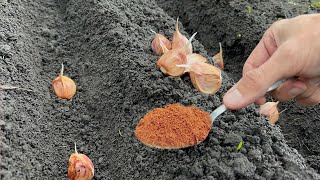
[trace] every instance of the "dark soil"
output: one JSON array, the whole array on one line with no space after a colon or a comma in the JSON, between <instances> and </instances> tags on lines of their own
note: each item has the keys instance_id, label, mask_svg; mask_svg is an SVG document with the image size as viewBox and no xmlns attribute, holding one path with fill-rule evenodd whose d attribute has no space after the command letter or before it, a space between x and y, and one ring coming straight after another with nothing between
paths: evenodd
<instances>
[{"instance_id":1,"label":"dark soil","mask_svg":"<svg viewBox=\"0 0 320 180\"><path fill-rule=\"evenodd\" d=\"M172 103L180 103L184 105L194 105L209 112L220 105L223 94L235 83L230 77L237 79L241 76L233 65L242 63L266 27L276 18L274 12L288 12L294 15L301 13L287 4L278 7L267 3L262 7L269 7L266 20L260 22L260 16L248 15L239 8L246 1L205 1L203 5L212 9L202 9L201 13L208 12L207 18L203 17L202 23L210 25L214 18L223 17L226 22L220 20L218 32L226 32L212 38L212 47L203 41L203 46L196 40L192 43L196 52L208 57L206 49L214 48L209 54L217 51L219 41L223 42L228 70L223 75L223 86L216 95L205 95L195 91L187 75L180 78L167 77L156 68L155 63L158 57L153 54L150 45L153 36L150 29L164 33L169 38L174 31L175 15L171 17L153 1L141 0L52 0L34 1L2 0L0 4L0 85L14 85L25 89L0 90L0 180L43 179L67 179L67 164L69 156L73 151L74 141L78 146L78 151L89 156L95 165L95 179L320 179L320 177L297 151L286 143L285 137L300 137L301 131L296 129L284 137L279 126L273 127L257 113L256 107L252 106L239 111L227 112L216 121L207 139L196 147L177 150L166 150L152 149L141 144L134 136L135 126L143 115L152 109ZM318 108L295 110L296 106L289 103L286 117L282 116L281 121L291 121L289 128L304 128L309 137L300 148L307 147L314 152L314 162L319 162L319 149L316 153L316 144L310 145L308 140L316 140L315 123L311 123L309 116L315 120L320 118ZM73 78L78 86L77 95L70 101L57 99L51 89L51 81L58 75L62 61L65 66L65 74ZM195 21L190 18L191 9L179 16L189 32L198 31L197 39L203 40L205 33L190 26ZM310 114L298 117L310 122L308 126L303 121L293 120L297 116L297 112ZM225 36L237 30L242 34L242 38ZM199 17L200 11L195 9L203 3L193 5L194 17ZM245 144L238 153L235 149L242 139ZM256 25L254 29L248 30L247 20ZM225 28L228 20L230 28ZM182 33L187 34L181 25ZM303 122L304 126L296 126ZM319 167L316 163L312 167Z\"/></svg>"},{"instance_id":2,"label":"dark soil","mask_svg":"<svg viewBox=\"0 0 320 180\"><path fill-rule=\"evenodd\" d=\"M195 1L190 0L181 2L162 0L157 0L158 4L164 9L173 17L179 16L187 32L191 34L195 32L199 32L197 38L204 46L210 56L212 56L219 51L218 43L221 42L224 50L225 67L225 71L228 72L235 81L239 80L242 75L242 67L245 61L258 42L267 28L274 22L279 19L288 18L303 14L317 13L320 10L309 8L309 4L315 1L298 0L285 2L275 0L267 1L245 1L239 0L229 1L211 1L207 0ZM297 149L306 159L308 163L320 173L320 112L320 106L304 108L299 106L293 102L280 103L279 109L284 111L281 115L279 124L287 142L290 146ZM251 13L248 12L248 6L251 6Z\"/></svg>"}]
</instances>

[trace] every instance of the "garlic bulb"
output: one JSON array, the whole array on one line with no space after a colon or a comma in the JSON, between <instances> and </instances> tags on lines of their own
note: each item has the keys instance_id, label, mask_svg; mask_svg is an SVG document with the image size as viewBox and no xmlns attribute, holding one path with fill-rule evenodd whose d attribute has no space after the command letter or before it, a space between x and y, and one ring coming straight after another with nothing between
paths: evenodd
<instances>
[{"instance_id":1,"label":"garlic bulb","mask_svg":"<svg viewBox=\"0 0 320 180\"><path fill-rule=\"evenodd\" d=\"M196 89L203 93L209 94L213 94L217 92L220 88L222 84L222 81L221 70L210 64L202 62L195 62L191 64L190 65L190 76L192 83Z\"/></svg>"},{"instance_id":2,"label":"garlic bulb","mask_svg":"<svg viewBox=\"0 0 320 180\"><path fill-rule=\"evenodd\" d=\"M195 62L200 62L198 61L203 62L205 62L203 63L207 62L207 59L201 55L199 54L194 53L187 55L187 64L191 64Z\"/></svg>"},{"instance_id":3,"label":"garlic bulb","mask_svg":"<svg viewBox=\"0 0 320 180\"><path fill-rule=\"evenodd\" d=\"M76 143L75 146L75 153L71 154L68 165L68 178L71 180L92 180L92 179L94 175L94 166L92 162L86 155L78 153L76 149Z\"/></svg>"},{"instance_id":4,"label":"garlic bulb","mask_svg":"<svg viewBox=\"0 0 320 180\"><path fill-rule=\"evenodd\" d=\"M218 67L222 70L224 70L224 63L222 54L223 54L221 43L219 43L220 50L219 53L218 53L213 57L214 65Z\"/></svg>"},{"instance_id":5,"label":"garlic bulb","mask_svg":"<svg viewBox=\"0 0 320 180\"><path fill-rule=\"evenodd\" d=\"M273 125L278 121L279 117L279 112L277 106L279 102L279 101L275 102L266 102L265 104L261 105L259 109L259 113L268 118L269 122Z\"/></svg>"},{"instance_id":6,"label":"garlic bulb","mask_svg":"<svg viewBox=\"0 0 320 180\"><path fill-rule=\"evenodd\" d=\"M207 59L201 55L199 54L193 53L188 55L187 56L187 63L185 64L179 64L175 66L180 67L181 67L185 68L184 72L190 72L191 68L191 66L190 65L195 62L203 62L203 63L207 62Z\"/></svg>"},{"instance_id":7,"label":"garlic bulb","mask_svg":"<svg viewBox=\"0 0 320 180\"><path fill-rule=\"evenodd\" d=\"M62 63L62 66L60 74L57 78L52 81L52 86L55 93L57 97L61 98L62 99L70 99L75 95L76 91L76 85L74 81L68 77L63 75L64 67Z\"/></svg>"},{"instance_id":8,"label":"garlic bulb","mask_svg":"<svg viewBox=\"0 0 320 180\"><path fill-rule=\"evenodd\" d=\"M169 51L169 49L167 47L163 42L164 41L160 41L160 46L163 54Z\"/></svg>"},{"instance_id":9,"label":"garlic bulb","mask_svg":"<svg viewBox=\"0 0 320 180\"><path fill-rule=\"evenodd\" d=\"M208 94L212 94L218 91L222 85L222 81L221 70L214 66L207 63L206 62L206 58L198 54L193 54L186 56L188 57L187 64L181 64L175 65L178 67L185 68L184 72L189 72L191 80L195 88L199 90L200 92Z\"/></svg>"},{"instance_id":10,"label":"garlic bulb","mask_svg":"<svg viewBox=\"0 0 320 180\"><path fill-rule=\"evenodd\" d=\"M161 34L157 33L152 30L150 31L156 34L155 35L155 36L152 42L152 49L157 55L161 55L165 53L165 50L169 50L172 49L171 43L166 37Z\"/></svg>"},{"instance_id":11,"label":"garlic bulb","mask_svg":"<svg viewBox=\"0 0 320 180\"><path fill-rule=\"evenodd\" d=\"M183 48L183 50L182 52L187 55L192 53L192 44L190 43L188 43L188 39L183 35L180 33L179 28L179 18L177 18L175 29L175 31L172 38L172 49L179 49ZM187 48L185 48L186 44L188 44Z\"/></svg>"},{"instance_id":12,"label":"garlic bulb","mask_svg":"<svg viewBox=\"0 0 320 180\"><path fill-rule=\"evenodd\" d=\"M184 71L184 68L178 67L175 65L180 64L185 64L187 61L186 55L182 53L178 50L171 50L169 51L163 55L161 57L158 61L157 64L162 72L165 74L172 76L176 76L177 77L183 75Z\"/></svg>"},{"instance_id":13,"label":"garlic bulb","mask_svg":"<svg viewBox=\"0 0 320 180\"><path fill-rule=\"evenodd\" d=\"M177 49L173 49L168 51L160 57L161 58L157 61L157 65L164 74L167 74L171 76L176 76L176 77L180 76L184 74L185 68L183 67L179 67L176 65L182 64L186 64L187 62L187 57L185 53L183 53L184 49L188 48L189 45L196 34L197 33L194 33L188 42L183 48Z\"/></svg>"}]
</instances>

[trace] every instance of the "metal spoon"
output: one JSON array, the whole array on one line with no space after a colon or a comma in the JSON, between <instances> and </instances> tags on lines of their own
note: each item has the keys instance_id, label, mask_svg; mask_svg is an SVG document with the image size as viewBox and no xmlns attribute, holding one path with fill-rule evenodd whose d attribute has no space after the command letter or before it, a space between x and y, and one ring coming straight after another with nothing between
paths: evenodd
<instances>
[{"instance_id":1,"label":"metal spoon","mask_svg":"<svg viewBox=\"0 0 320 180\"><path fill-rule=\"evenodd\" d=\"M198 138L199 137L195 137L195 138L197 141L190 144L190 142L186 143L188 144L182 144L181 146L181 143L177 145L175 144L174 143L167 146L161 145L156 142L152 143L152 144L144 142L144 141L140 139L141 142L146 145L150 147L162 149L177 149L184 148L196 145L202 142L202 141L197 140ZM227 110L226 106L223 104L216 108L210 115L211 119L211 123L210 127L212 127L212 125L215 119L221 114ZM281 85L286 80L282 80L273 84L267 91L268 92L275 89ZM209 127L206 135L206 137L202 137L204 140L207 137L211 129ZM192 131L191 128L190 130ZM178 132L180 132L179 130Z\"/></svg>"},{"instance_id":2,"label":"metal spoon","mask_svg":"<svg viewBox=\"0 0 320 180\"><path fill-rule=\"evenodd\" d=\"M221 105L217 108L210 114L211 120L211 125L217 117L227 110L226 106L223 104ZM287 80L281 80L279 81L278 81L275 83L269 88L268 88L267 92L271 91L277 88Z\"/></svg>"}]
</instances>

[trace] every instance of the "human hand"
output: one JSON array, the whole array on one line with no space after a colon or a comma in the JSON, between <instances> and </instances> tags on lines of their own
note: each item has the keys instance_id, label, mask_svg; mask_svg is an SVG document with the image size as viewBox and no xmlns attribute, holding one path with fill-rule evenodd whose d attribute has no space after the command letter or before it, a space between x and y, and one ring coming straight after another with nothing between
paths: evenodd
<instances>
[{"instance_id":1,"label":"human hand","mask_svg":"<svg viewBox=\"0 0 320 180\"><path fill-rule=\"evenodd\" d=\"M279 80L291 78L284 83L273 92L273 96L280 101L286 101L295 98L297 102L303 105L314 105L320 103L320 14L313 14L311 15L303 15L290 19L286 19L275 22L265 33L262 38L245 63L243 69L243 77L225 95L223 99L225 106L229 109L240 109L254 102L262 105L266 100L264 95L272 84Z\"/></svg>"}]
</instances>

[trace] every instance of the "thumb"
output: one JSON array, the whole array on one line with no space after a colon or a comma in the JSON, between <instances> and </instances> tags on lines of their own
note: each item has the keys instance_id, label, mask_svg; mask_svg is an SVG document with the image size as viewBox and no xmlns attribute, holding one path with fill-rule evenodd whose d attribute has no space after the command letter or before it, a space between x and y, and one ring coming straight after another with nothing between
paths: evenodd
<instances>
[{"instance_id":1,"label":"thumb","mask_svg":"<svg viewBox=\"0 0 320 180\"><path fill-rule=\"evenodd\" d=\"M291 77L295 74L294 70L298 68L293 68L293 64L296 62L293 54L289 53L293 51L288 47L287 49L285 45L278 48L268 60L263 64L257 68L249 71L245 73L238 83L226 93L223 99L225 106L229 109L239 109L245 107L250 104L254 102L258 99L264 96L270 86L277 81L283 79ZM290 58L290 61L286 60Z\"/></svg>"}]
</instances>

